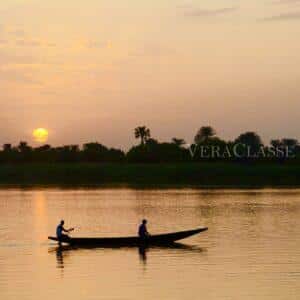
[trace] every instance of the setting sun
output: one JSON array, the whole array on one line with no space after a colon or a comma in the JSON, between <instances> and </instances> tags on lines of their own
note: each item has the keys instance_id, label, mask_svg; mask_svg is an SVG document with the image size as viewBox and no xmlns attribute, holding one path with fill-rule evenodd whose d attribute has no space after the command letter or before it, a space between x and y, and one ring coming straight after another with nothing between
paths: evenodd
<instances>
[{"instance_id":1,"label":"setting sun","mask_svg":"<svg viewBox=\"0 0 300 300\"><path fill-rule=\"evenodd\" d=\"M47 129L43 128L36 128L38 129L34 129L33 134L34 139L37 143L38 142L42 143L47 141L48 137L49 134Z\"/></svg>"}]
</instances>

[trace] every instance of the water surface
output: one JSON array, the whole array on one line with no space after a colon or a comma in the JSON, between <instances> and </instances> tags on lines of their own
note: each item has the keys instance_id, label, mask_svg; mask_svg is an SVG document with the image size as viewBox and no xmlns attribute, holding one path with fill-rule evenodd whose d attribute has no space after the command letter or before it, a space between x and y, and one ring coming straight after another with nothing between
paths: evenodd
<instances>
[{"instance_id":1,"label":"water surface","mask_svg":"<svg viewBox=\"0 0 300 300\"><path fill-rule=\"evenodd\" d=\"M300 299L300 190L208 190L186 189L131 189L36 189L32 190L12 189L0 189L0 299L44 300L51 299L106 299L138 300L143 299L189 300L200 299ZM67 226L77 226L73 236L121 236L132 235L136 233L139 220L145 217L149 220L149 230L154 233L191 229L200 226L209 226L209 231L182 241L184 245L174 248L152 248L142 252L135 248L111 249L66 249L60 252L55 244L47 241L47 236L53 234L60 219L64 218Z\"/></svg>"}]
</instances>

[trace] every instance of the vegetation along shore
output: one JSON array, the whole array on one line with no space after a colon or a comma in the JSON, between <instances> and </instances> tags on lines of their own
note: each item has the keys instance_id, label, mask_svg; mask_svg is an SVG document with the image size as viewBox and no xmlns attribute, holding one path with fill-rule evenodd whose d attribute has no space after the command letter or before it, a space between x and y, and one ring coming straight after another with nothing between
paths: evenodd
<instances>
[{"instance_id":1,"label":"vegetation along shore","mask_svg":"<svg viewBox=\"0 0 300 300\"><path fill-rule=\"evenodd\" d=\"M168 185L185 185L215 187L292 187L300 186L299 182L300 174L300 165L288 164L269 164L247 165L235 163L209 162L201 163L174 163L152 164L132 164L110 163L80 163L16 164L5 164L0 166L0 183L5 185L9 184L18 185L77 185L125 184L132 185L151 185L155 184Z\"/></svg>"},{"instance_id":2,"label":"vegetation along shore","mask_svg":"<svg viewBox=\"0 0 300 300\"><path fill-rule=\"evenodd\" d=\"M196 134L193 144L187 145L183 139L174 138L169 142L159 142L151 137L150 130L144 126L136 127L134 132L135 136L140 142L126 152L120 149L109 148L97 142L87 143L81 147L77 145L67 145L59 147L53 147L45 145L33 148L25 142L21 142L16 146L5 144L0 152L0 184L132 184L175 184L224 187L229 186L300 186L300 147L298 141L292 138L283 138L272 140L269 145L264 145L259 135L254 132L245 132L232 141L226 141L216 136L215 130L208 126L201 127Z\"/></svg>"}]
</instances>

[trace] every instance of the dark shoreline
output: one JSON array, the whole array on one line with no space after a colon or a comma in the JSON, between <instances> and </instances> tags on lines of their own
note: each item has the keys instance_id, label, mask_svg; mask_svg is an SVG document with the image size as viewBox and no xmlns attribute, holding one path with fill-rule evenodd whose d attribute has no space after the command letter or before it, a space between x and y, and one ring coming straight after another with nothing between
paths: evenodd
<instances>
[{"instance_id":1,"label":"dark shoreline","mask_svg":"<svg viewBox=\"0 0 300 300\"><path fill-rule=\"evenodd\" d=\"M212 162L202 162L200 163L156 164L151 164L93 163L77 163L17 164L4 164L0 165L0 187L56 187L73 188L77 186L85 188L106 187L110 187L159 188L202 188L207 189L254 188L295 188L300 187L300 165L296 164L244 164Z\"/></svg>"},{"instance_id":2,"label":"dark shoreline","mask_svg":"<svg viewBox=\"0 0 300 300\"><path fill-rule=\"evenodd\" d=\"M296 191L300 190L300 186L259 186L210 186L188 185L122 185L118 184L104 185L90 185L76 184L70 185L48 184L41 185L39 184L9 184L11 185L4 184L0 184L0 190L21 190L25 191L38 190L60 190L71 191L82 190L80 191L113 189L118 190L127 189L138 190L142 191L143 190L153 191L158 190L184 190L188 189L195 190L210 192L217 191L234 191L234 190L254 192L257 191L269 191L273 190L288 191L294 190Z\"/></svg>"}]
</instances>

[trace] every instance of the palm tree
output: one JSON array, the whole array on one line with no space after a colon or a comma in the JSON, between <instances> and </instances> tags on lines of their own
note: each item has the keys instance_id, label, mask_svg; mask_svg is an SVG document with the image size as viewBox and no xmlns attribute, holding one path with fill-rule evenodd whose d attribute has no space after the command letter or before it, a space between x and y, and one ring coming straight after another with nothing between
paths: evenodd
<instances>
[{"instance_id":1,"label":"palm tree","mask_svg":"<svg viewBox=\"0 0 300 300\"><path fill-rule=\"evenodd\" d=\"M186 144L185 140L184 139L176 138L172 138L172 143L178 146L179 147L184 146L182 145Z\"/></svg>"},{"instance_id":2,"label":"palm tree","mask_svg":"<svg viewBox=\"0 0 300 300\"><path fill-rule=\"evenodd\" d=\"M194 140L196 144L201 144L199 143L205 142L216 135L216 132L214 128L210 126L202 126L198 131L194 139Z\"/></svg>"},{"instance_id":3,"label":"palm tree","mask_svg":"<svg viewBox=\"0 0 300 300\"><path fill-rule=\"evenodd\" d=\"M149 138L151 137L150 130L151 129L149 129L145 126L139 126L134 129L135 137L136 139L140 138L141 140L141 145L144 145Z\"/></svg>"}]
</instances>

